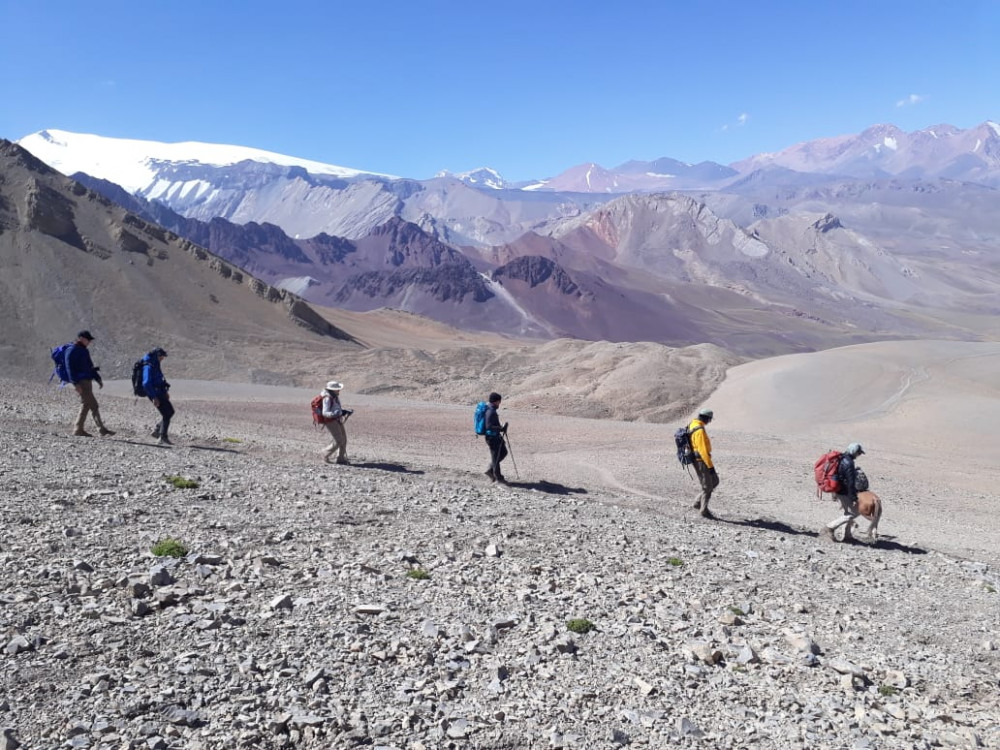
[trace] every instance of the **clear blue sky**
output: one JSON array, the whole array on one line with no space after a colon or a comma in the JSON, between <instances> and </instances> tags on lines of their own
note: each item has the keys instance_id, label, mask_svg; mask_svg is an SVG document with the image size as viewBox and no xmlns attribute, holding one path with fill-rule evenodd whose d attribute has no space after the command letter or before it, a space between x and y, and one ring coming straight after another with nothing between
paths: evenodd
<instances>
[{"instance_id":1,"label":"clear blue sky","mask_svg":"<svg viewBox=\"0 0 1000 750\"><path fill-rule=\"evenodd\" d=\"M600 2L558 0L450 1L232 0L0 0L2 99L0 103L0 137L15 139L45 128L163 141L193 140L246 145L361 169L425 179L441 169L460 171L486 165L515 180L550 176L588 160L610 167L632 158L731 161L814 138L857 132L872 124L890 122L908 131L946 122L964 128L1000 118L1000 2L992 0L942 2L877 0L759 2L680 0Z\"/></svg>"}]
</instances>

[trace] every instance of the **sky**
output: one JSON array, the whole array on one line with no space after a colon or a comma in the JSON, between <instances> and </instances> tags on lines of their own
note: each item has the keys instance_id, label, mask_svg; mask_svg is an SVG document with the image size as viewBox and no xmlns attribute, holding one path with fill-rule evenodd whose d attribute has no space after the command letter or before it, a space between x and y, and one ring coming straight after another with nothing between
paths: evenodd
<instances>
[{"instance_id":1,"label":"sky","mask_svg":"<svg viewBox=\"0 0 1000 750\"><path fill-rule=\"evenodd\" d=\"M2 95L0 99L0 137L12 140L48 128L134 139L212 142L248 146L348 167L421 179L446 169L455 173L489 165L511 181L551 177L573 166L591 161L610 168L632 159L672 158L694 163L709 159L724 164L812 139L859 132L876 123L893 123L907 132L947 122L963 129L1000 118L1000 3L996 0L918 0L762 1L643 0L597 1L343 0L267 2L256 0L0 0Z\"/></svg>"}]
</instances>

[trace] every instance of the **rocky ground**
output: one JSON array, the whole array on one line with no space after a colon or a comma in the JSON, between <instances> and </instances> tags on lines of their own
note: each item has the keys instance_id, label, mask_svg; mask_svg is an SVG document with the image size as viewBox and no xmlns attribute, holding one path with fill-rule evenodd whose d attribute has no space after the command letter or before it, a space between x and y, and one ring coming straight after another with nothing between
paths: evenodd
<instances>
[{"instance_id":1,"label":"rocky ground","mask_svg":"<svg viewBox=\"0 0 1000 750\"><path fill-rule=\"evenodd\" d=\"M764 501L801 471L779 446L760 461L762 437L714 432L723 480L716 501L718 521L701 520L689 510L693 487L678 466L646 460L668 440L665 426L509 415L520 477L507 489L487 483L484 446L468 435L471 409L374 398L344 401L359 410L349 425L353 466L325 465L298 393L283 399L239 392L178 401L174 448L158 448L148 435L153 410L111 388L98 393L114 438L70 438L71 394L4 380L0 384L0 704L1 748L179 748L292 747L470 748L757 747L903 748L1000 746L1000 577L996 568L997 530L965 512L951 512L952 531L936 537L925 519L947 517L947 499L926 476L882 466L868 472L896 497L919 485L928 501L915 512L889 503L877 546L824 543L815 531L833 510L803 495L777 510ZM169 536L188 549L182 557L155 557L150 548ZM996 509L997 496L980 493L976 504ZM176 476L197 486L175 487Z\"/></svg>"}]
</instances>

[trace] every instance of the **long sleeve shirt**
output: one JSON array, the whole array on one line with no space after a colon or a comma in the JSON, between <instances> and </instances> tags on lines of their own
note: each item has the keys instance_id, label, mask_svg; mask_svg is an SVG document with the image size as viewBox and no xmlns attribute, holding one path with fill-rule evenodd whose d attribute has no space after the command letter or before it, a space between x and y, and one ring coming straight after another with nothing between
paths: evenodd
<instances>
[{"instance_id":1,"label":"long sleeve shirt","mask_svg":"<svg viewBox=\"0 0 1000 750\"><path fill-rule=\"evenodd\" d=\"M328 419L335 419L340 420L343 416L343 410L338 396L326 391L323 396L322 409L323 416Z\"/></svg>"},{"instance_id":2,"label":"long sleeve shirt","mask_svg":"<svg viewBox=\"0 0 1000 750\"><path fill-rule=\"evenodd\" d=\"M691 444L694 452L704 463L707 468L714 468L711 456L712 447L710 439L705 428L705 423L699 419L695 419L690 424L688 428L691 436Z\"/></svg>"}]
</instances>

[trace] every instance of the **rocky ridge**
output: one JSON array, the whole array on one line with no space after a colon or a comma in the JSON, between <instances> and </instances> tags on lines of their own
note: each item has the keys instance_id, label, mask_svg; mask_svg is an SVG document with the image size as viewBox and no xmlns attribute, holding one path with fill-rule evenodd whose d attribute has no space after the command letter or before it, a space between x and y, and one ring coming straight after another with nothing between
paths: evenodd
<instances>
[{"instance_id":1,"label":"rocky ridge","mask_svg":"<svg viewBox=\"0 0 1000 750\"><path fill-rule=\"evenodd\" d=\"M0 659L3 748L87 748L376 747L387 748L798 747L905 748L997 746L1000 654L994 628L1000 604L1000 576L989 565L899 545L831 545L798 528L695 520L681 510L687 498L644 499L600 488L584 489L532 478L502 489L431 460L393 455L371 441L347 468L321 464L314 434L281 430L193 402L183 404L184 433L173 450L155 448L141 430L124 428L112 439L66 438L63 413L34 389L6 380L0 392L0 473L4 488ZM189 552L180 558L153 557L152 545L168 536L183 541ZM175 488L169 477L189 479L197 487Z\"/></svg>"}]
</instances>

